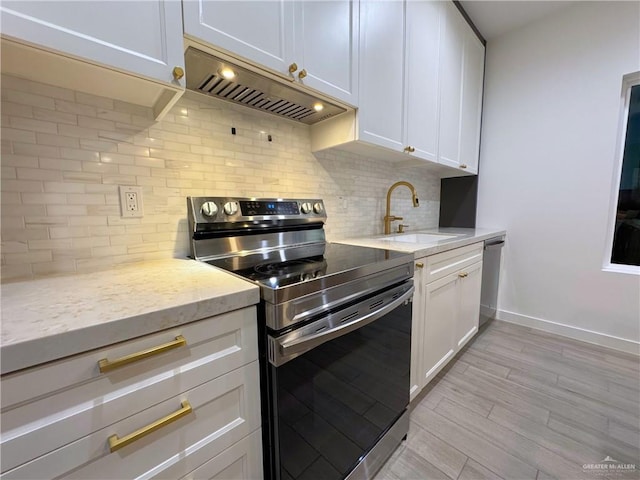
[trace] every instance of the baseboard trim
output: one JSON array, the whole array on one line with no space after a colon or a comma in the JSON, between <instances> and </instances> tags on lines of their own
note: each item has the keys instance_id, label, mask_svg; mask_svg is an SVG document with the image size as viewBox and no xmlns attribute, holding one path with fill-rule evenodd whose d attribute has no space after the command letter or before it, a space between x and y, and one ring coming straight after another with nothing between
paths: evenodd
<instances>
[{"instance_id":1,"label":"baseboard trim","mask_svg":"<svg viewBox=\"0 0 640 480\"><path fill-rule=\"evenodd\" d=\"M634 341L597 332L529 316L503 310L497 310L496 319L502 321L532 328L556 334L577 340L610 348L620 351L640 356L640 342L634 342Z\"/></svg>"}]
</instances>

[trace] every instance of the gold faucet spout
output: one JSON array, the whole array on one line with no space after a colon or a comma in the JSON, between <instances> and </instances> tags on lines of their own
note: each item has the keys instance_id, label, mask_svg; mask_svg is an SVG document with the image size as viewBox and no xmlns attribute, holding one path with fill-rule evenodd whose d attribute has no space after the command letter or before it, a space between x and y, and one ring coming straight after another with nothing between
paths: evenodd
<instances>
[{"instance_id":1,"label":"gold faucet spout","mask_svg":"<svg viewBox=\"0 0 640 480\"><path fill-rule=\"evenodd\" d=\"M412 197L413 207L419 207L419 202L415 188L413 185L406 181L400 181L393 184L389 189L387 193L386 202L386 213L384 219L384 234L387 235L391 233L391 222L397 220L401 220L404 218L395 216L391 214L391 194L397 187L402 186L406 186L411 191Z\"/></svg>"}]
</instances>

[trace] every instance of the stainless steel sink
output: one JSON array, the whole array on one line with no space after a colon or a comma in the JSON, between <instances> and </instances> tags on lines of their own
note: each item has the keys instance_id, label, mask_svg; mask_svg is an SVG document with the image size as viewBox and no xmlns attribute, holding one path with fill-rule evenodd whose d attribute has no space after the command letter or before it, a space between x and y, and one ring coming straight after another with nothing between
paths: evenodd
<instances>
[{"instance_id":1,"label":"stainless steel sink","mask_svg":"<svg viewBox=\"0 0 640 480\"><path fill-rule=\"evenodd\" d=\"M419 244L429 244L443 240L448 239L455 238L459 235L428 234L426 233L408 233L410 234L392 235L394 236L385 237L385 241L386 240L397 242Z\"/></svg>"}]
</instances>

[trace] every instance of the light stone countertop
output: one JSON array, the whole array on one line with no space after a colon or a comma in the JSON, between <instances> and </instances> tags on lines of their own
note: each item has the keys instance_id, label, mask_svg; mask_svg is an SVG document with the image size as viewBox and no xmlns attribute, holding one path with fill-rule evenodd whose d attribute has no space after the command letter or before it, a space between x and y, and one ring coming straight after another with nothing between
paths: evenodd
<instances>
[{"instance_id":1,"label":"light stone countertop","mask_svg":"<svg viewBox=\"0 0 640 480\"><path fill-rule=\"evenodd\" d=\"M259 287L205 263L188 259L168 259L125 266L106 271L68 276L53 277L1 285L1 300L0 373L6 373L187 323L256 304L260 300Z\"/></svg>"},{"instance_id":2,"label":"light stone countertop","mask_svg":"<svg viewBox=\"0 0 640 480\"><path fill-rule=\"evenodd\" d=\"M370 237L350 238L338 240L334 240L334 242L367 247L380 248L414 253L414 258L416 259L479 242L495 237L506 235L506 230L487 228L460 228L449 227L445 228L436 228L420 230L409 230L401 234L396 233L388 235L382 235ZM435 240L423 243L411 243L395 241L389 237L400 235L413 235L415 234L431 234L451 236L456 236L453 238L445 238L441 240Z\"/></svg>"}]
</instances>

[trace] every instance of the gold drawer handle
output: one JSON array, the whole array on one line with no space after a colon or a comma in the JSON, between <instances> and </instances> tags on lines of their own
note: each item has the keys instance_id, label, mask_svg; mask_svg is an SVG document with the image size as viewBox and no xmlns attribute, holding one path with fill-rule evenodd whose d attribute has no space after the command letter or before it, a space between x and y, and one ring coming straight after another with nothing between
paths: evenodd
<instances>
[{"instance_id":1,"label":"gold drawer handle","mask_svg":"<svg viewBox=\"0 0 640 480\"><path fill-rule=\"evenodd\" d=\"M467 167L467 165L466 164L462 164L458 167L461 169L466 169Z\"/></svg>"},{"instance_id":2,"label":"gold drawer handle","mask_svg":"<svg viewBox=\"0 0 640 480\"><path fill-rule=\"evenodd\" d=\"M457 275L461 278L464 278L468 276L468 273L464 272L460 273Z\"/></svg>"},{"instance_id":3,"label":"gold drawer handle","mask_svg":"<svg viewBox=\"0 0 640 480\"><path fill-rule=\"evenodd\" d=\"M424 263L420 262L417 262L415 265L416 268L422 268L424 267Z\"/></svg>"},{"instance_id":4,"label":"gold drawer handle","mask_svg":"<svg viewBox=\"0 0 640 480\"><path fill-rule=\"evenodd\" d=\"M99 369L101 373L104 373L123 366L130 363L134 362L183 346L187 345L186 339L181 334L174 339L176 340L132 354L110 361L107 359L101 359L98 363Z\"/></svg>"},{"instance_id":5,"label":"gold drawer handle","mask_svg":"<svg viewBox=\"0 0 640 480\"><path fill-rule=\"evenodd\" d=\"M110 436L108 439L111 452L114 452L157 430L167 425L192 412L192 408L190 404L187 400L181 401L181 409L134 432L119 439L117 434Z\"/></svg>"}]
</instances>

